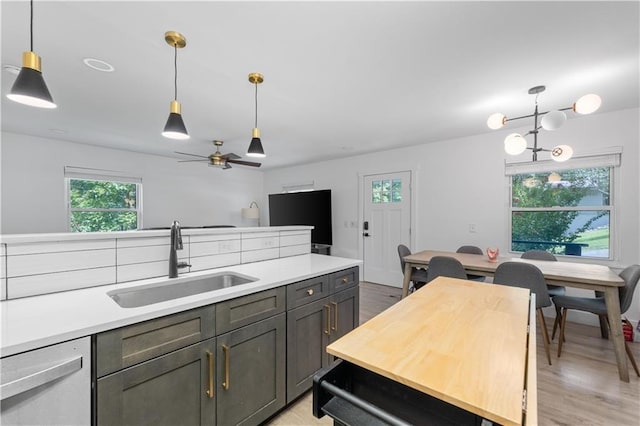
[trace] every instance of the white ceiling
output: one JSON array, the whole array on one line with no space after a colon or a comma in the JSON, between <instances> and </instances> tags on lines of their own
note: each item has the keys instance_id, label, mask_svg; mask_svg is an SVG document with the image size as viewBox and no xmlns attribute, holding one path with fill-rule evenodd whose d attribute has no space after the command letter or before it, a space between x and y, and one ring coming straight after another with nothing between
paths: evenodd
<instances>
[{"instance_id":1,"label":"white ceiling","mask_svg":"<svg viewBox=\"0 0 640 426\"><path fill-rule=\"evenodd\" d=\"M266 169L485 133L487 115L499 111L513 117L532 113L534 98L526 92L531 86L545 84L548 90L538 97L542 110L567 107L585 93L599 93L604 103L597 113L639 107L639 2L301 2L34 1L34 51L42 57L42 72L58 108L49 111L24 106L5 99L16 76L2 70L2 130L179 158L174 150L204 155L214 152L213 138L226 141L222 151L245 156L254 122L254 87L247 79L248 72L261 71L266 80L258 89L258 123L267 157L261 161ZM2 65L20 66L21 51L29 50L29 1L2 1ZM161 136L173 95L173 49L163 41L166 30L181 31L187 38L187 47L178 51L178 98L191 139L185 142L166 139ZM116 69L113 73L96 72L82 64L86 56L110 62Z\"/></svg>"}]
</instances>

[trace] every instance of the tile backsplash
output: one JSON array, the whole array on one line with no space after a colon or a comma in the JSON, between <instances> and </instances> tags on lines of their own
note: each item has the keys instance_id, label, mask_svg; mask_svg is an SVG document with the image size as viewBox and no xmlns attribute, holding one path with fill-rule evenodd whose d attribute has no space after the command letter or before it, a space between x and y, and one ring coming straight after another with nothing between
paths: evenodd
<instances>
[{"instance_id":1,"label":"tile backsplash","mask_svg":"<svg viewBox=\"0 0 640 426\"><path fill-rule=\"evenodd\" d=\"M110 239L103 235L99 238L65 239L62 233L59 240L7 242L0 244L0 266L1 299L5 300L56 292L163 276L168 275L168 263L170 248L168 236L141 236L137 234L117 235ZM180 270L180 273L197 271L311 253L311 230L307 227L291 230L272 230L268 228L258 232L254 231L227 229L210 234L200 232L190 235L183 234L183 249L177 252L179 260L189 263L191 267Z\"/></svg>"}]
</instances>

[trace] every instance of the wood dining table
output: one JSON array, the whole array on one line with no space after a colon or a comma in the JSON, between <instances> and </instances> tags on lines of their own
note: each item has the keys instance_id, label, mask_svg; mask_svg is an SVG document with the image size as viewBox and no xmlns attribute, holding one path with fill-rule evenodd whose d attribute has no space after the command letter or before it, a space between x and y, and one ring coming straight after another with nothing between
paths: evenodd
<instances>
[{"instance_id":1,"label":"wood dining table","mask_svg":"<svg viewBox=\"0 0 640 426\"><path fill-rule=\"evenodd\" d=\"M459 253L444 251L424 250L404 257L405 265L402 295L403 299L408 293L412 267L427 267L432 257L437 256L447 256L452 257L460 261L468 274L486 276L493 276L496 269L501 263L512 261L532 264L539 268L548 284L562 286L579 288L603 292L610 324L610 338L614 347L620 380L629 383L629 377L621 319L619 295L619 288L625 285L624 280L608 267L603 265L555 261L543 261L499 256L495 262L490 262L486 255Z\"/></svg>"}]
</instances>

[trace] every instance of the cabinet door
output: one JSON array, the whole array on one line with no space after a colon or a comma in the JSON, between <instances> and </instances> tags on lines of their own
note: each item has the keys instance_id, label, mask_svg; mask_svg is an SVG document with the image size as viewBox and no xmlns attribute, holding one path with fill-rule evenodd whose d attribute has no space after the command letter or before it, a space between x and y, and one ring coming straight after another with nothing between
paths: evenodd
<instances>
[{"instance_id":1,"label":"cabinet door","mask_svg":"<svg viewBox=\"0 0 640 426\"><path fill-rule=\"evenodd\" d=\"M286 394L285 383L285 332L286 328L285 313L278 315L227 333L218 337L217 354L217 425L256 425L267 419L285 405Z\"/></svg>"},{"instance_id":2,"label":"cabinet door","mask_svg":"<svg viewBox=\"0 0 640 426\"><path fill-rule=\"evenodd\" d=\"M213 424L215 420L214 378L215 358L215 339L212 339L190 346L101 378L97 380L97 425L192 425Z\"/></svg>"},{"instance_id":3,"label":"cabinet door","mask_svg":"<svg viewBox=\"0 0 640 426\"><path fill-rule=\"evenodd\" d=\"M332 342L343 336L358 326L359 316L359 287L355 287L337 293L331 297L331 299L330 340Z\"/></svg>"},{"instance_id":4,"label":"cabinet door","mask_svg":"<svg viewBox=\"0 0 640 426\"><path fill-rule=\"evenodd\" d=\"M312 386L313 377L316 372L328 363L329 357L325 349L329 342L330 324L329 326L330 312L329 298L325 298L289 311L287 317L287 403L292 401Z\"/></svg>"}]
</instances>

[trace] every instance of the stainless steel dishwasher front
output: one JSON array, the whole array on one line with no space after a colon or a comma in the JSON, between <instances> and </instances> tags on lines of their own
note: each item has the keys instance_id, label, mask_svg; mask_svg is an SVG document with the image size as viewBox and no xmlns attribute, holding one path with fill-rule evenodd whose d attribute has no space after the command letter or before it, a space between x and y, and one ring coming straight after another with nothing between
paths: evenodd
<instances>
[{"instance_id":1,"label":"stainless steel dishwasher front","mask_svg":"<svg viewBox=\"0 0 640 426\"><path fill-rule=\"evenodd\" d=\"M0 424L5 425L91 425L91 359L90 336L70 341L10 356L0 359Z\"/></svg>"}]
</instances>

